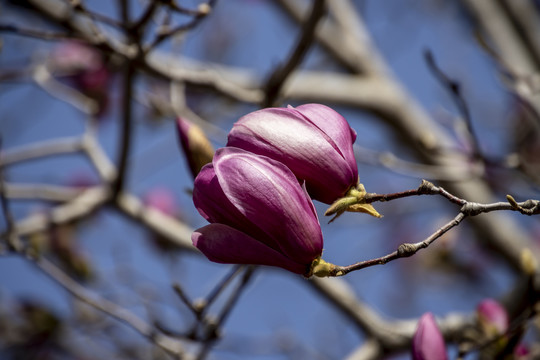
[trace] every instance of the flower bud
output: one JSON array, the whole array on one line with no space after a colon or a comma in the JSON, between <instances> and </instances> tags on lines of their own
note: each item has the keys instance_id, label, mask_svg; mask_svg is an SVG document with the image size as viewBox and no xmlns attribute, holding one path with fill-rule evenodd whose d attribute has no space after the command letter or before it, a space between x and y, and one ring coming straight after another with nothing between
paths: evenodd
<instances>
[{"instance_id":1,"label":"flower bud","mask_svg":"<svg viewBox=\"0 0 540 360\"><path fill-rule=\"evenodd\" d=\"M183 118L179 117L177 120L177 124L178 136L182 150L187 160L189 168L192 174L193 178L195 178L203 166L211 162L214 154L214 149L202 130L198 126Z\"/></svg>"},{"instance_id":2,"label":"flower bud","mask_svg":"<svg viewBox=\"0 0 540 360\"><path fill-rule=\"evenodd\" d=\"M514 360L525 360L529 359L529 356L531 352L527 345L520 343L515 347L514 352Z\"/></svg>"},{"instance_id":3,"label":"flower bud","mask_svg":"<svg viewBox=\"0 0 540 360\"><path fill-rule=\"evenodd\" d=\"M435 321L433 314L428 312L428 313L423 314L418 323L418 326L414 335L412 345L412 356L414 360L446 360L447 356L446 349L443 337Z\"/></svg>"},{"instance_id":4,"label":"flower bud","mask_svg":"<svg viewBox=\"0 0 540 360\"><path fill-rule=\"evenodd\" d=\"M269 157L286 165L302 183L304 181L311 197L324 203L329 204L342 197L358 184L358 172L353 150L353 144L356 138L356 133L342 116L330 108L319 104L307 104L296 107L280 108L268 108L253 112L244 116L235 123L229 134L227 145L241 148L251 152Z\"/></svg>"},{"instance_id":5,"label":"flower bud","mask_svg":"<svg viewBox=\"0 0 540 360\"><path fill-rule=\"evenodd\" d=\"M108 92L111 80L111 73L100 52L93 48L77 41L67 41L59 45L53 52L49 63L52 67L54 71L68 77L73 85L82 93L96 102L96 115L102 115L108 106L109 99Z\"/></svg>"},{"instance_id":6,"label":"flower bud","mask_svg":"<svg viewBox=\"0 0 540 360\"><path fill-rule=\"evenodd\" d=\"M484 299L477 307L477 314L479 323L487 336L495 336L503 334L508 330L509 324L509 318L506 309L499 303L493 299Z\"/></svg>"},{"instance_id":7,"label":"flower bud","mask_svg":"<svg viewBox=\"0 0 540 360\"><path fill-rule=\"evenodd\" d=\"M231 146L217 150L212 163L204 167L196 178L194 184L193 199L195 206L201 215L212 224L195 231L192 236L193 243L209 260L220 263L255 264L277 266L298 274L310 275L311 265L322 253L323 241L322 234L314 206L306 192L300 185L292 172L283 164L264 156L254 154Z\"/></svg>"}]
</instances>

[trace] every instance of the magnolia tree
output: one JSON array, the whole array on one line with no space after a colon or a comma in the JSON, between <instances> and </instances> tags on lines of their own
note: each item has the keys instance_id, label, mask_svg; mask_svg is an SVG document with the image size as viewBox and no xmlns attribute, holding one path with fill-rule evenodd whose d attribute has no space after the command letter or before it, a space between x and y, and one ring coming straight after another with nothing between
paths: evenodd
<instances>
[{"instance_id":1,"label":"magnolia tree","mask_svg":"<svg viewBox=\"0 0 540 360\"><path fill-rule=\"evenodd\" d=\"M138 1L4 0L0 16L2 97L1 101L0 195L3 225L0 246L0 353L2 358L71 359L254 359L383 359L534 359L540 355L536 312L540 289L540 103L537 74L540 65L539 10L533 1L402 1L180 1L170 0Z\"/></svg>"}]
</instances>

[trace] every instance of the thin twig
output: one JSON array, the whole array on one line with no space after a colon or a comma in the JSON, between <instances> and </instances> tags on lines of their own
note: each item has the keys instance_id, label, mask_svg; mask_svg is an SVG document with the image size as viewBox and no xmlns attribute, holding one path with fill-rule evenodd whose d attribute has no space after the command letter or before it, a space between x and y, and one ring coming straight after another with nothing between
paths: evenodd
<instances>
[{"instance_id":1,"label":"thin twig","mask_svg":"<svg viewBox=\"0 0 540 360\"><path fill-rule=\"evenodd\" d=\"M120 8L120 16L124 29L128 29L130 25L130 0L119 0Z\"/></svg>"},{"instance_id":2,"label":"thin twig","mask_svg":"<svg viewBox=\"0 0 540 360\"><path fill-rule=\"evenodd\" d=\"M18 27L19 26L4 24L0 24L0 32L14 33L15 34L27 37L40 39L43 40L49 40L53 41L62 40L71 40L76 39L76 35L66 33L56 32L51 32L40 30L36 30Z\"/></svg>"},{"instance_id":3,"label":"thin twig","mask_svg":"<svg viewBox=\"0 0 540 360\"><path fill-rule=\"evenodd\" d=\"M330 271L330 276L342 276L352 271L355 271L376 265L382 265L397 259L411 256L420 250L426 248L436 240L453 228L461 223L465 218L495 211L517 211L525 215L536 215L540 214L540 201L531 199L517 203L512 196L507 195L507 202L499 202L487 204L472 202L462 199L450 193L443 188L435 186L429 181L423 180L421 185L416 189L408 190L390 194L380 194L368 193L361 199L361 203L371 203L379 201L389 201L412 196L429 195L440 195L452 203L461 206L460 211L456 217L440 228L424 240L416 243L405 243L400 245L397 250L389 254L376 258L359 262L348 266L338 266L334 265ZM330 211L326 215L334 215Z\"/></svg>"},{"instance_id":4,"label":"thin twig","mask_svg":"<svg viewBox=\"0 0 540 360\"><path fill-rule=\"evenodd\" d=\"M389 194L378 194L370 193L366 194L362 202L371 203L379 201L383 202L411 196L428 195L440 195L442 196L451 202L462 206L468 203L466 200L458 198L441 187L436 186L432 183L424 179L421 184L417 189L407 190L406 191Z\"/></svg>"},{"instance_id":5,"label":"thin twig","mask_svg":"<svg viewBox=\"0 0 540 360\"><path fill-rule=\"evenodd\" d=\"M469 139L473 149L473 157L478 160L483 159L479 139L474 129L470 112L468 105L462 94L460 84L456 81L452 79L443 72L437 64L431 50L426 50L424 53L425 58L429 68L435 76L436 78L450 93L454 102L464 121L469 135Z\"/></svg>"},{"instance_id":6,"label":"thin twig","mask_svg":"<svg viewBox=\"0 0 540 360\"><path fill-rule=\"evenodd\" d=\"M43 257L34 259L32 262L39 269L74 296L83 302L104 313L126 324L144 336L148 338L158 346L169 353L178 356L182 355L184 352L182 344L177 340L157 332L155 328L133 313L118 305L89 291L67 275L57 267Z\"/></svg>"},{"instance_id":7,"label":"thin twig","mask_svg":"<svg viewBox=\"0 0 540 360\"><path fill-rule=\"evenodd\" d=\"M6 194L6 184L4 176L4 169L0 166L0 200L2 212L4 216L6 223L6 228L5 232L7 236L7 244L11 250L15 250L18 246L17 239L14 235L15 221L9 207L8 200ZM2 138L0 138L0 150L2 149ZM0 151L0 155L3 155L1 151Z\"/></svg>"},{"instance_id":8,"label":"thin twig","mask_svg":"<svg viewBox=\"0 0 540 360\"><path fill-rule=\"evenodd\" d=\"M128 156L131 148L132 132L131 128L132 122L132 101L134 89L134 78L136 73L133 62L128 59L124 73L123 85L122 114L122 121L119 145L119 153L117 177L116 178L113 185L113 197L116 198L123 188L127 175Z\"/></svg>"},{"instance_id":9,"label":"thin twig","mask_svg":"<svg viewBox=\"0 0 540 360\"><path fill-rule=\"evenodd\" d=\"M158 7L159 2L157 1L151 1L149 5L146 8L144 12L139 19L140 20L137 20L133 26L133 28L138 34L142 34L144 32L145 28L154 14Z\"/></svg>"},{"instance_id":10,"label":"thin twig","mask_svg":"<svg viewBox=\"0 0 540 360\"><path fill-rule=\"evenodd\" d=\"M350 272L377 265L383 265L389 262L400 258L409 257L413 255L420 250L428 247L432 243L454 227L460 224L466 216L465 214L460 212L455 218L436 231L423 241L415 243L405 243L400 245L396 251L381 257L360 262L347 266L336 266L331 272L331 276L342 276Z\"/></svg>"},{"instance_id":11,"label":"thin twig","mask_svg":"<svg viewBox=\"0 0 540 360\"><path fill-rule=\"evenodd\" d=\"M198 307L194 306L194 304L192 300L186 295L179 283L174 283L172 287L175 293L186 307L195 314L196 318L200 318L200 312L201 312Z\"/></svg>"},{"instance_id":12,"label":"thin twig","mask_svg":"<svg viewBox=\"0 0 540 360\"><path fill-rule=\"evenodd\" d=\"M212 304L238 274L246 267L242 265L237 265L220 281L218 285L214 287L210 294L205 298L195 302L188 298L179 284L173 284L173 289L180 299L193 313L198 321L194 324L192 329L188 333L188 337L195 339L199 333L199 329L203 328L203 337L207 340L210 333L215 334L216 328L216 322L211 320L205 314Z\"/></svg>"},{"instance_id":13,"label":"thin twig","mask_svg":"<svg viewBox=\"0 0 540 360\"><path fill-rule=\"evenodd\" d=\"M80 13L87 16L93 20L93 21L97 21L117 28L122 28L122 24L118 21L107 16L99 13L94 12L85 7L83 2L78 0L74 0L76 1L71 1L72 10Z\"/></svg>"},{"instance_id":14,"label":"thin twig","mask_svg":"<svg viewBox=\"0 0 540 360\"><path fill-rule=\"evenodd\" d=\"M200 5L199 8L208 9L205 11L199 11L194 14L192 20L185 24L180 25L165 32L158 34L154 39L145 49L145 53L149 53L151 51L164 41L180 33L185 32L191 30L200 24L203 19L207 17L210 13L218 0L209 0L208 2Z\"/></svg>"},{"instance_id":15,"label":"thin twig","mask_svg":"<svg viewBox=\"0 0 540 360\"><path fill-rule=\"evenodd\" d=\"M226 287L240 272L244 267L245 266L240 265L236 265L225 278L221 280L219 284L215 287L214 287L212 291L206 298L206 302L207 306L210 306L217 298L223 291Z\"/></svg>"},{"instance_id":16,"label":"thin twig","mask_svg":"<svg viewBox=\"0 0 540 360\"><path fill-rule=\"evenodd\" d=\"M193 16L197 16L201 15L201 11L197 10L194 10L187 8L182 7L177 4L176 1L172 0L159 0L167 6L172 10L181 14L186 15Z\"/></svg>"},{"instance_id":17,"label":"thin twig","mask_svg":"<svg viewBox=\"0 0 540 360\"><path fill-rule=\"evenodd\" d=\"M410 161L405 160L388 151L378 151L369 149L354 143L354 150L355 156L358 162L386 168L395 173L417 178L428 178L432 180L447 181L463 181L469 179L478 178L483 170L483 167L461 162L454 165L433 165ZM457 149L449 150L454 154L458 153Z\"/></svg>"},{"instance_id":18,"label":"thin twig","mask_svg":"<svg viewBox=\"0 0 540 360\"><path fill-rule=\"evenodd\" d=\"M279 97L280 91L288 77L300 64L311 47L315 38L315 31L320 20L323 16L325 12L325 0L315 0L311 12L311 13L302 27L302 30L294 49L286 62L282 66L278 66L269 77L264 88L266 95L262 104L262 108L272 106L277 98Z\"/></svg>"},{"instance_id":19,"label":"thin twig","mask_svg":"<svg viewBox=\"0 0 540 360\"><path fill-rule=\"evenodd\" d=\"M253 266L248 266L245 270L244 275L222 309L221 312L216 321L208 326L204 343L196 359L201 360L205 358L210 350L212 345L219 337L218 330L226 320L236 304L252 276L254 271L256 268Z\"/></svg>"}]
</instances>

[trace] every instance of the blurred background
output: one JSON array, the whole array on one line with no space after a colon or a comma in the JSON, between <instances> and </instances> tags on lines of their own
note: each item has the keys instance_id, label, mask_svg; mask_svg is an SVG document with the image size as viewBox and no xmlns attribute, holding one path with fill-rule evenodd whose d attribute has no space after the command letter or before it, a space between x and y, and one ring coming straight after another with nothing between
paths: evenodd
<instances>
[{"instance_id":1,"label":"blurred background","mask_svg":"<svg viewBox=\"0 0 540 360\"><path fill-rule=\"evenodd\" d=\"M508 211L484 214L468 219L414 256L350 273L339 279L311 280L277 269L258 267L251 274L246 268L212 263L189 247L191 230L207 224L191 203L193 179L178 141L175 119L180 115L201 127L216 149L225 145L227 133L239 117L260 108L265 99L265 80L290 59L305 29L294 15L307 20L313 1L222 0L218 1L29 1L5 0L0 3L0 110L2 206L2 242L0 262L0 357L8 359L130 359L171 358L169 344L181 346L178 358L239 359L406 359L417 318L430 311L440 319L451 359L456 357L474 321L474 310L482 299L497 298L511 309L511 317L520 333L517 341L534 353L538 340L534 308L537 290L520 270L522 249L529 248L535 259L540 239L540 219ZM503 201L508 193L519 201L539 198L540 146L537 90L538 10L534 1L517 1L529 11L514 13L509 0L491 3L500 10L484 9L476 1L406 0L398 2L366 0L327 4L304 58L280 84L274 106L318 102L332 107L346 118L359 135L356 141L360 179L368 192L391 193L417 188L425 178L466 200L487 203ZM315 203L325 239L324 259L343 266L391 253L402 243L422 241L458 214L460 207L438 196L421 196L374 204L383 219L348 212L329 225L323 214L327 205ZM493 30L486 16L509 25ZM465 358L489 357L476 349L466 353ZM359 352L372 341L378 344L372 354ZM106 303L104 313L88 302ZM521 51L503 46L523 42ZM378 334L381 329L396 329L396 333ZM436 64L426 61L429 52ZM126 30L126 17L133 26Z\"/></svg>"}]
</instances>

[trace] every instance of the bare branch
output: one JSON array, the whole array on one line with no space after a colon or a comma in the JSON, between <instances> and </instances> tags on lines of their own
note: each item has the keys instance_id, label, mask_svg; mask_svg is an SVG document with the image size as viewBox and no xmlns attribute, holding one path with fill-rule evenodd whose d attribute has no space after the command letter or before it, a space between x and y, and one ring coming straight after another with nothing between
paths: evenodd
<instances>
[{"instance_id":1,"label":"bare branch","mask_svg":"<svg viewBox=\"0 0 540 360\"><path fill-rule=\"evenodd\" d=\"M65 202L71 200L82 193L84 189L61 186L57 186L45 184L15 184L5 183L5 196L9 198L33 200L40 200L56 202Z\"/></svg>"},{"instance_id":2,"label":"bare branch","mask_svg":"<svg viewBox=\"0 0 540 360\"><path fill-rule=\"evenodd\" d=\"M311 46L314 39L314 34L319 21L323 16L325 8L325 0L315 0L310 15L302 27L302 30L299 38L294 48L287 61L282 65L277 67L269 77L264 87L266 95L262 107L268 107L272 105L278 97L281 89L287 78L300 64Z\"/></svg>"},{"instance_id":3,"label":"bare branch","mask_svg":"<svg viewBox=\"0 0 540 360\"><path fill-rule=\"evenodd\" d=\"M416 189L390 194L367 194L361 199L361 203L372 203L378 201L389 201L411 196L428 195L439 195L445 198L452 203L461 206L460 212L450 221L422 241L415 243L405 243L400 245L396 251L378 258L363 261L347 266L332 266L329 276L342 276L354 271L377 265L383 265L389 262L400 258L409 257L415 254L420 250L426 248L436 240L450 230L458 225L467 217L475 216L484 213L503 210L510 211L517 211L525 215L535 215L540 214L540 200L529 200L518 203L509 195L507 196L508 202L499 202L487 204L482 204L465 200L458 197L450 193L441 187L438 187L427 181L423 180L422 184ZM333 215L335 212L327 211L324 215Z\"/></svg>"},{"instance_id":4,"label":"bare branch","mask_svg":"<svg viewBox=\"0 0 540 360\"><path fill-rule=\"evenodd\" d=\"M180 33L185 32L191 30L200 24L201 21L209 15L211 11L214 7L217 1L218 0L210 0L207 2L199 5L199 10L193 15L193 19L189 22L185 24L180 25L165 32L163 32L157 35L150 45L147 46L145 50L145 54L151 51L164 41Z\"/></svg>"},{"instance_id":5,"label":"bare branch","mask_svg":"<svg viewBox=\"0 0 540 360\"><path fill-rule=\"evenodd\" d=\"M34 258L32 262L38 268L78 299L98 310L124 323L149 339L158 346L169 353L178 356L184 355L184 349L182 344L177 340L160 333L152 326L134 314L122 307L89 291L68 276L53 264L44 258Z\"/></svg>"},{"instance_id":6,"label":"bare branch","mask_svg":"<svg viewBox=\"0 0 540 360\"><path fill-rule=\"evenodd\" d=\"M83 142L81 137L69 137L67 138L59 138L22 146L21 147L2 151L2 155L0 158L0 167L3 167L21 162L28 161L45 157L73 153L82 151L83 147Z\"/></svg>"},{"instance_id":7,"label":"bare branch","mask_svg":"<svg viewBox=\"0 0 540 360\"><path fill-rule=\"evenodd\" d=\"M161 236L163 236L172 243L184 249L195 252L196 250L193 246L191 240L191 236L193 229L181 222L166 215L159 211L145 207L137 197L122 191L117 198L116 205L121 212L134 220L138 223L142 224Z\"/></svg>"},{"instance_id":8,"label":"bare branch","mask_svg":"<svg viewBox=\"0 0 540 360\"><path fill-rule=\"evenodd\" d=\"M53 208L47 213L35 213L21 220L18 220L14 228L15 235L22 237L48 229L52 225L59 225L68 223L87 216L95 211L106 203L110 197L110 193L105 187L99 187L88 188L81 194L71 201Z\"/></svg>"},{"instance_id":9,"label":"bare branch","mask_svg":"<svg viewBox=\"0 0 540 360\"><path fill-rule=\"evenodd\" d=\"M331 271L330 276L342 276L354 271L377 265L383 265L391 261L401 258L409 257L415 254L420 250L428 247L432 243L454 227L460 224L466 216L460 212L455 218L440 228L424 240L413 244L409 243L404 243L399 246L397 250L387 255L377 258L363 261L347 266L336 266Z\"/></svg>"},{"instance_id":10,"label":"bare branch","mask_svg":"<svg viewBox=\"0 0 540 360\"><path fill-rule=\"evenodd\" d=\"M50 32L39 30L28 29L13 25L4 24L0 24L0 32L13 33L22 36L44 40L48 40L55 41L61 40L74 39L74 35L65 33L54 32Z\"/></svg>"},{"instance_id":11,"label":"bare branch","mask_svg":"<svg viewBox=\"0 0 540 360\"><path fill-rule=\"evenodd\" d=\"M307 282L326 299L330 301L336 307L338 311L344 314L361 332L366 334L368 338L377 339L380 347L384 350L390 350L394 353L408 349L417 324L417 319L405 320L388 320L383 318L372 309L355 296L353 290L347 282L337 278L312 278ZM445 338L450 339L459 338L459 334L467 327L471 325L473 318L469 315L451 313L442 319L438 319L438 323Z\"/></svg>"},{"instance_id":12,"label":"bare branch","mask_svg":"<svg viewBox=\"0 0 540 360\"><path fill-rule=\"evenodd\" d=\"M469 141L473 149L473 157L478 160L483 159L482 153L478 137L474 129L468 105L463 96L461 91L460 84L448 77L438 66L433 55L429 49L424 54L427 63L430 69L437 79L450 93L454 102L464 121L469 135Z\"/></svg>"},{"instance_id":13,"label":"bare branch","mask_svg":"<svg viewBox=\"0 0 540 360\"><path fill-rule=\"evenodd\" d=\"M128 174L128 157L131 149L132 129L132 105L136 73L133 62L128 60L123 75L122 108L122 126L118 143L119 148L118 153L118 168L113 185L113 197L116 197L123 189L126 178Z\"/></svg>"}]
</instances>

